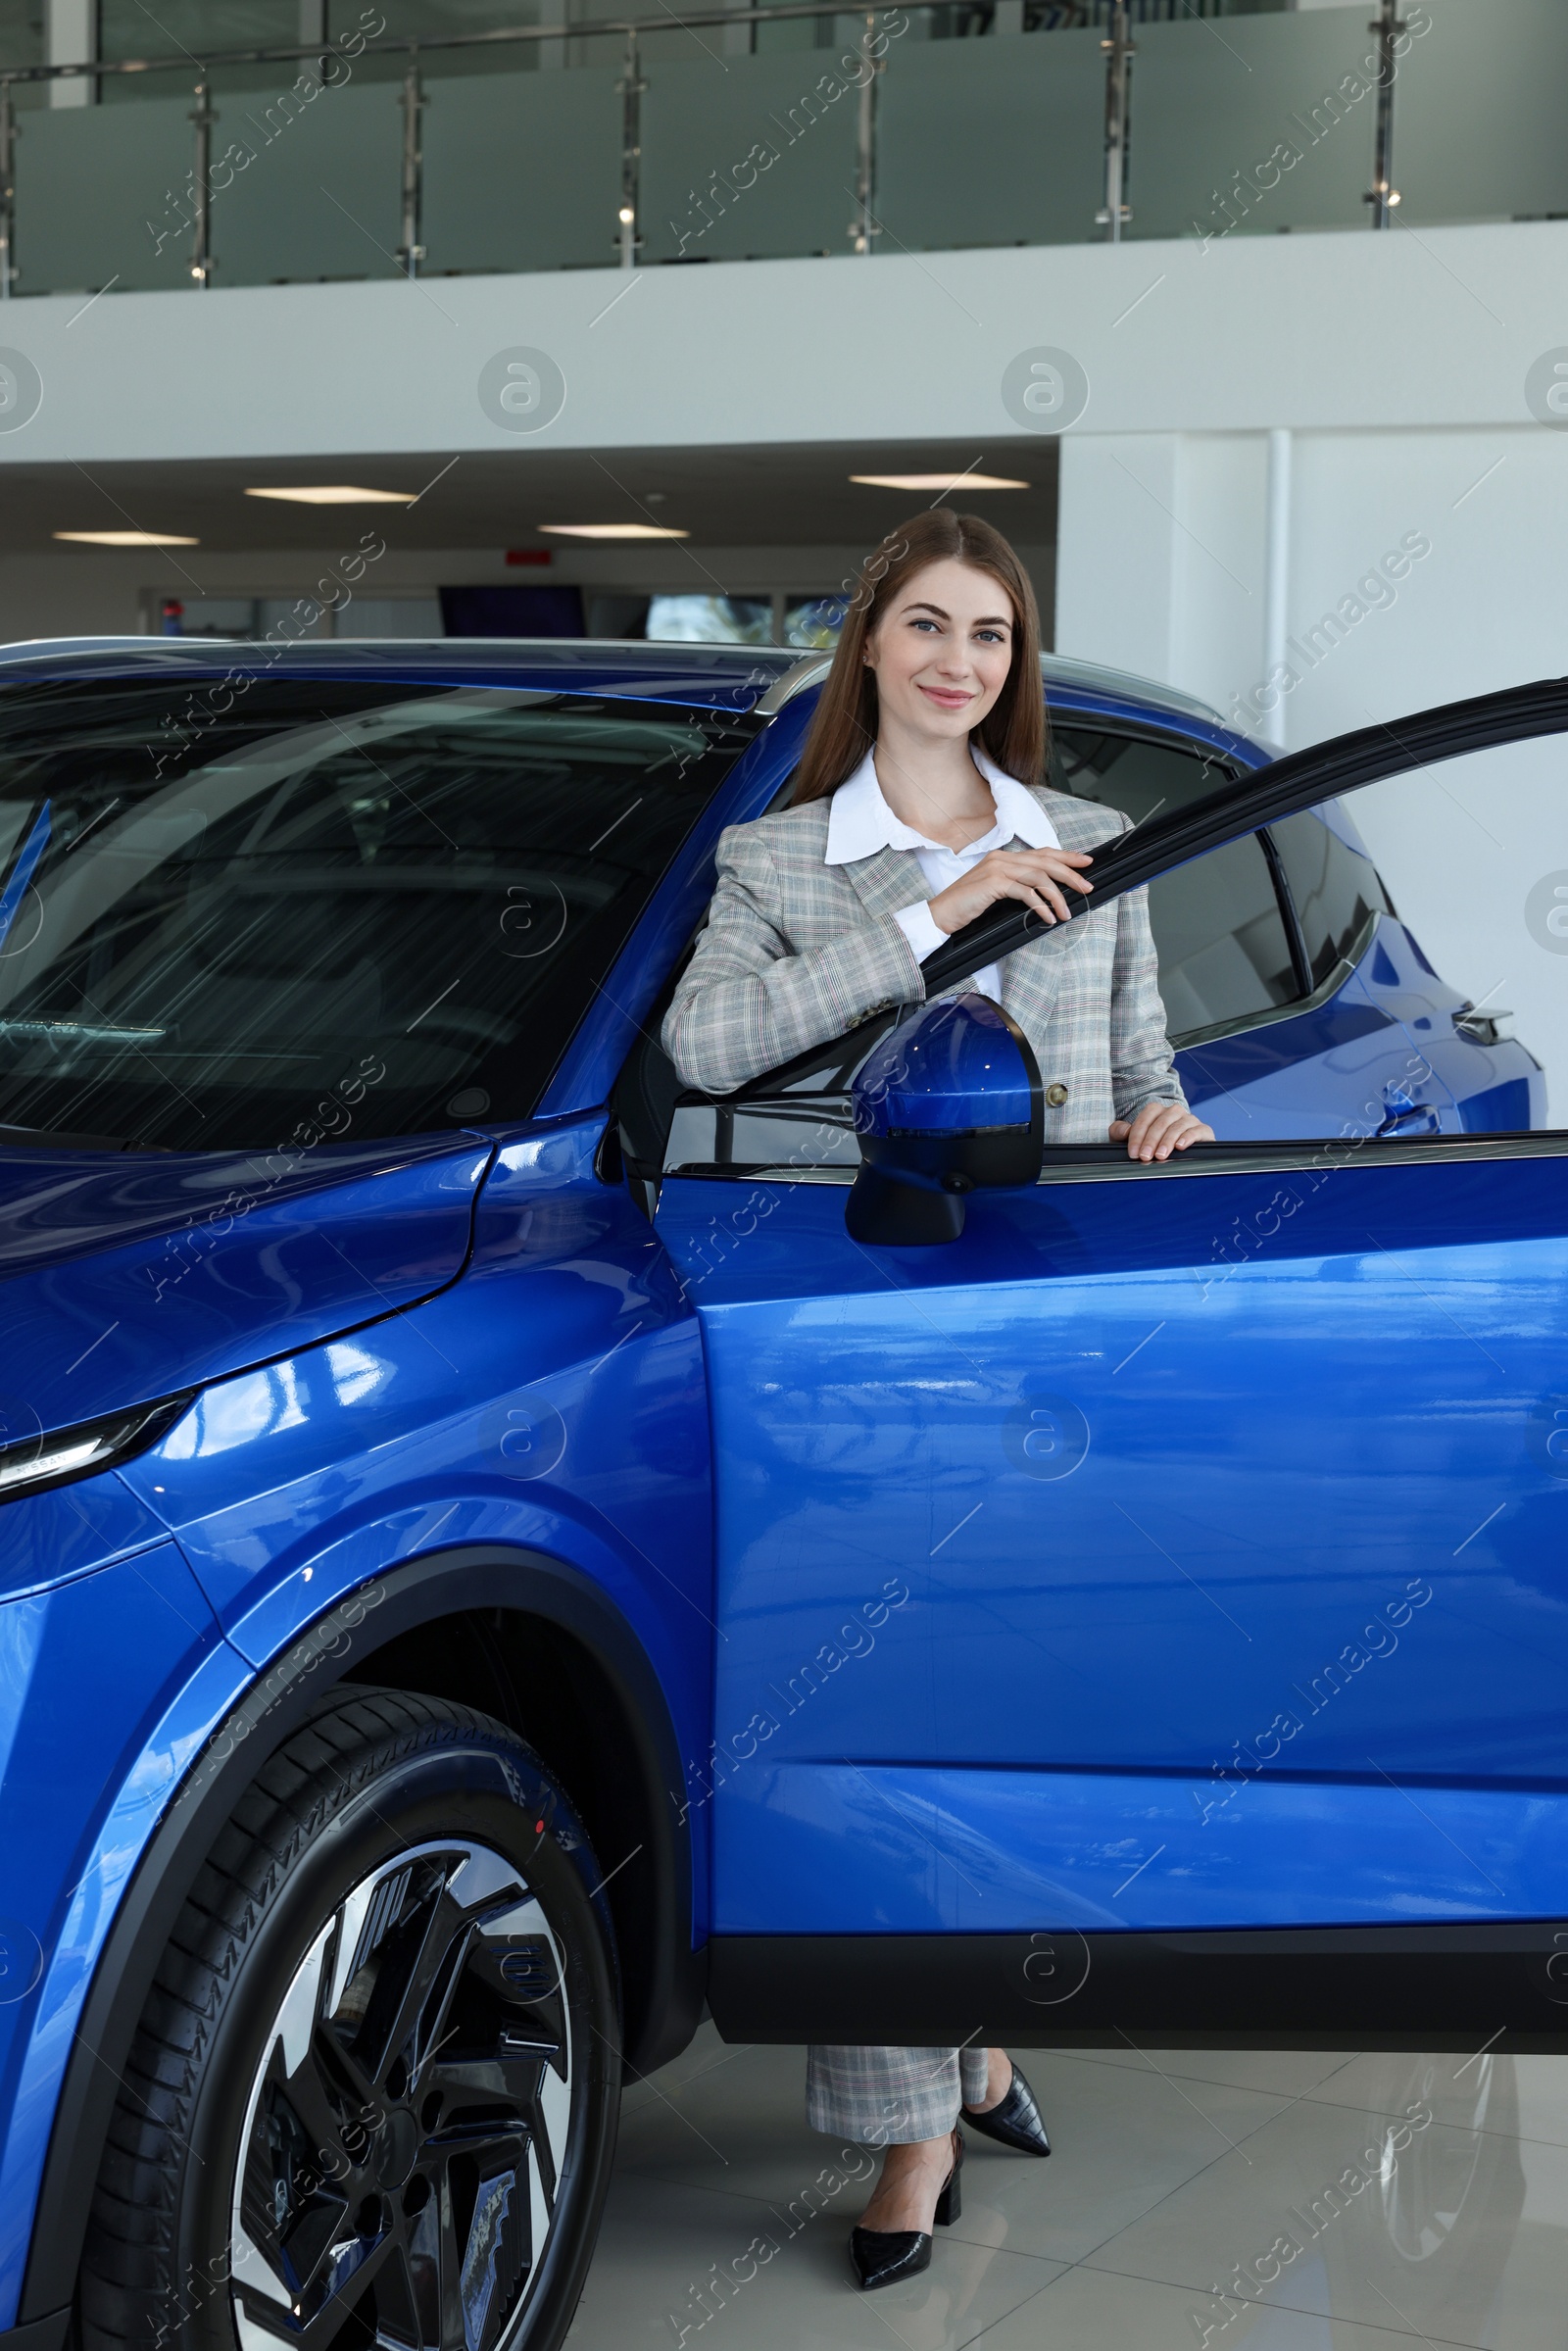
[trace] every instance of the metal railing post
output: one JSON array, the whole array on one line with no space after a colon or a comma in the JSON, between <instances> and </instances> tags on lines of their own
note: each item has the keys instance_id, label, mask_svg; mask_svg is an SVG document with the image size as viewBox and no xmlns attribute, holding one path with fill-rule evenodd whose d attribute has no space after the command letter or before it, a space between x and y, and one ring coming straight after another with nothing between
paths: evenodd
<instances>
[{"instance_id":1,"label":"metal railing post","mask_svg":"<svg viewBox=\"0 0 1568 2351\"><path fill-rule=\"evenodd\" d=\"M872 58L870 44L876 25L875 12L867 11L864 17L865 33L862 55L870 69L858 91L856 214L849 230L854 253L871 255L873 238L882 232L875 219L876 194L877 131L876 89L883 61Z\"/></svg>"},{"instance_id":2,"label":"metal railing post","mask_svg":"<svg viewBox=\"0 0 1568 2351\"><path fill-rule=\"evenodd\" d=\"M639 220L640 191L640 99L648 85L641 76L637 33L628 30L623 77L617 85L623 99L620 200L618 214L619 266L624 269L635 269L641 240Z\"/></svg>"},{"instance_id":3,"label":"metal railing post","mask_svg":"<svg viewBox=\"0 0 1568 2351\"><path fill-rule=\"evenodd\" d=\"M213 266L211 247L211 133L218 117L210 102L210 86L204 78L195 85L196 106L189 118L196 127L193 192L194 239L191 267L191 274L199 290L207 290Z\"/></svg>"},{"instance_id":4,"label":"metal railing post","mask_svg":"<svg viewBox=\"0 0 1568 2351\"><path fill-rule=\"evenodd\" d=\"M14 162L16 129L12 84L9 79L0 84L0 300L11 300L15 273L15 174Z\"/></svg>"},{"instance_id":5,"label":"metal railing post","mask_svg":"<svg viewBox=\"0 0 1568 2351\"><path fill-rule=\"evenodd\" d=\"M415 279L426 252L422 244L422 147L420 119L425 103L417 46L411 45L402 95L404 118L401 193L401 242L396 254L408 278Z\"/></svg>"},{"instance_id":6,"label":"metal railing post","mask_svg":"<svg viewBox=\"0 0 1568 2351\"><path fill-rule=\"evenodd\" d=\"M1120 244L1124 224L1133 217L1125 199L1129 176L1130 118L1130 79L1135 48L1130 36L1127 0L1113 0L1109 35L1100 43L1106 56L1105 128L1104 133L1104 195L1102 207L1096 215L1097 224L1108 227L1109 242Z\"/></svg>"},{"instance_id":7,"label":"metal railing post","mask_svg":"<svg viewBox=\"0 0 1568 2351\"><path fill-rule=\"evenodd\" d=\"M1391 212L1401 200L1393 182L1394 87L1396 73L1396 37L1407 28L1397 15L1398 0L1381 0L1380 16L1367 26L1378 36L1378 71L1373 185L1364 199L1372 208L1370 226L1380 230L1389 227Z\"/></svg>"}]
</instances>

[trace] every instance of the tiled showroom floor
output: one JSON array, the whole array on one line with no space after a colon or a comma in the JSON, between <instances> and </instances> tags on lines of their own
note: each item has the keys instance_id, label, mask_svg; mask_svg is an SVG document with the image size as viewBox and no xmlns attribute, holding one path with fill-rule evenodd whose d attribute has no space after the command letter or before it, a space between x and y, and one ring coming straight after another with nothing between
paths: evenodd
<instances>
[{"instance_id":1,"label":"tiled showroom floor","mask_svg":"<svg viewBox=\"0 0 1568 2351\"><path fill-rule=\"evenodd\" d=\"M808 2131L803 2121L803 2050L726 2047L707 2025L681 2060L628 2091L602 2243L569 2341L575 2351L677 2351L681 2345L736 2351L944 2351L980 2340L993 2351L1364 2351L1452 2343L1503 2351L1565 2351L1568 2328L1568 2058L1187 2052L1018 2052L1046 2113L1055 2151L1049 2163L1011 2155L970 2134L960 2222L939 2234L931 2271L905 2287L860 2294L847 2271L846 2232L866 2198L869 2158Z\"/></svg>"}]
</instances>

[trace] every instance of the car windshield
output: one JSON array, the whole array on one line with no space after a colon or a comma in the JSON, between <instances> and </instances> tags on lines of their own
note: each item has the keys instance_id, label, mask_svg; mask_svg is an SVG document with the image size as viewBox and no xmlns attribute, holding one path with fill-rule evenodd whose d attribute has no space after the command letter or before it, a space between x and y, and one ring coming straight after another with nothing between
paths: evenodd
<instances>
[{"instance_id":1,"label":"car windshield","mask_svg":"<svg viewBox=\"0 0 1568 2351\"><path fill-rule=\"evenodd\" d=\"M158 682L26 686L0 697L0 1127L163 1150L275 1148L351 1132L359 1139L526 1117L673 853L755 730L755 721L616 697L261 678L229 682L223 695Z\"/></svg>"}]
</instances>

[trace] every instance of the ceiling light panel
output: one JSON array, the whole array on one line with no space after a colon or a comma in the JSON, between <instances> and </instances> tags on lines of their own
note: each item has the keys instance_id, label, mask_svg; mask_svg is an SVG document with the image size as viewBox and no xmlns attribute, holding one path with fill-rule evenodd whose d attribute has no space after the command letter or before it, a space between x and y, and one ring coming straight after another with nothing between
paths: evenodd
<instances>
[{"instance_id":1,"label":"ceiling light panel","mask_svg":"<svg viewBox=\"0 0 1568 2351\"><path fill-rule=\"evenodd\" d=\"M295 487L248 487L244 494L249 497L313 506L329 506L375 503L415 504L420 494L349 485L314 485Z\"/></svg>"},{"instance_id":2,"label":"ceiling light panel","mask_svg":"<svg viewBox=\"0 0 1568 2351\"><path fill-rule=\"evenodd\" d=\"M130 548L195 546L200 543L197 538L183 535L155 533L138 530L62 530L51 533L56 540L110 547Z\"/></svg>"},{"instance_id":3,"label":"ceiling light panel","mask_svg":"<svg viewBox=\"0 0 1568 2351\"><path fill-rule=\"evenodd\" d=\"M851 483L913 492L926 491L941 494L956 489L984 491L1019 490L1032 486L1028 481L970 472L955 476L937 473L882 474L851 474Z\"/></svg>"},{"instance_id":4,"label":"ceiling light panel","mask_svg":"<svg viewBox=\"0 0 1568 2351\"><path fill-rule=\"evenodd\" d=\"M638 523L585 523L573 525L537 525L544 534L590 540L680 540L691 536L686 529Z\"/></svg>"}]
</instances>

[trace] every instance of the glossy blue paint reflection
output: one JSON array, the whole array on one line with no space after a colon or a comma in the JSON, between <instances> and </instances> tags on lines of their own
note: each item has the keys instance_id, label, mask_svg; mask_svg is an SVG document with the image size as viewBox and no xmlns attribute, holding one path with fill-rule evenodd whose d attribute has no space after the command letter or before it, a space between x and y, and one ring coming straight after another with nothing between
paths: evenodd
<instances>
[{"instance_id":1,"label":"glossy blue paint reflection","mask_svg":"<svg viewBox=\"0 0 1568 2351\"><path fill-rule=\"evenodd\" d=\"M784 1873L799 1904L793 1931L804 1934L1194 1931L1215 1925L1335 1926L1559 1916L1568 1794L1390 1784L1325 1785L1287 1780L1242 1783L1229 1804L1206 1784L1176 1778L770 1762L730 1771L716 1805L717 1933L778 1934L776 1874ZM1346 1846L1346 1805L1353 1802L1356 1834ZM1247 1887L1245 1916L1236 1915L1236 1885Z\"/></svg>"},{"instance_id":2,"label":"glossy blue paint reflection","mask_svg":"<svg viewBox=\"0 0 1568 2351\"><path fill-rule=\"evenodd\" d=\"M769 1764L1009 1766L1049 1810L1061 1773L1083 1775L1116 1821L1127 1775L1180 1773L1204 1796L1248 1775L1312 1783L1332 1816L1348 1918L1378 1879L1387 1781L1512 1791L1567 1788L1568 1599L1555 1569L1568 1530L1568 1492L1541 1438L1543 1399L1561 1386L1557 1332L1568 1309L1568 1209L1556 1161L1379 1166L1371 1141L1295 1173L1045 1184L1029 1194L976 1197L961 1240L920 1252L858 1249L844 1238L842 1190L802 1186L767 1199L752 1241L710 1273L698 1294L711 1368L717 1502L718 1726L754 1724ZM798 1931L803 1907L852 1901L866 1864L861 1836L816 1841L806 1875L794 1837L741 1773L717 1792L716 1920L728 1932L765 1886L776 1931ZM877 1593L895 1577L909 1592L872 1653L834 1673L825 1657L847 1598ZM1189 1923L1248 1924L1267 1888L1242 1867L1193 1887ZM658 1222L676 1258L709 1222L718 1185L667 1182ZM1475 1915L1519 1916L1539 1895L1493 1874ZM1021 1857L1007 1899L1027 1918L1032 1879ZM725 1837L726 1807L745 1801L746 1825ZM809 1777L779 1802L798 1814Z\"/></svg>"},{"instance_id":3,"label":"glossy blue paint reflection","mask_svg":"<svg viewBox=\"0 0 1568 2351\"><path fill-rule=\"evenodd\" d=\"M538 1549L590 1575L621 1611L663 1682L685 1754L705 1752L710 1707L711 1531L707 1397L699 1327L662 1248L624 1191L593 1173L603 1117L536 1129L503 1142L476 1207L472 1263L462 1282L411 1311L208 1388L158 1445L123 1469L123 1484L177 1536L224 1630L258 1669L267 1669L311 1623L346 1593L368 1592L386 1569L422 1552L492 1543Z\"/></svg>"},{"instance_id":4,"label":"glossy blue paint reflection","mask_svg":"<svg viewBox=\"0 0 1568 2351\"><path fill-rule=\"evenodd\" d=\"M134 1497L112 1472L33 1494L20 1495L0 1507L0 1598L42 1590L160 1541L166 1532L160 1521Z\"/></svg>"},{"instance_id":5,"label":"glossy blue paint reflection","mask_svg":"<svg viewBox=\"0 0 1568 2351\"><path fill-rule=\"evenodd\" d=\"M0 1152L0 1303L6 1359L26 1365L26 1401L43 1430L57 1429L215 1379L300 1342L371 1320L453 1281L466 1257L474 1200L491 1146L468 1135L376 1145L268 1154L115 1157Z\"/></svg>"},{"instance_id":6,"label":"glossy blue paint reflection","mask_svg":"<svg viewBox=\"0 0 1568 2351\"><path fill-rule=\"evenodd\" d=\"M1038 1078L1001 1006L972 992L928 1005L897 1027L874 1048L855 1080L853 1095L858 1132L873 1136L918 1133L953 1134L1006 1126L1029 1127Z\"/></svg>"},{"instance_id":7,"label":"glossy blue paint reflection","mask_svg":"<svg viewBox=\"0 0 1568 2351\"><path fill-rule=\"evenodd\" d=\"M1455 1033L1452 1019L1465 1001L1436 977L1404 925L1380 915L1369 952L1322 1005L1180 1051L1175 1063L1189 1099L1223 1140L1302 1139L1375 1133L1389 1121L1396 1133L1486 1131L1501 1124L1496 1089L1515 1087L1504 1100L1521 1113L1510 1122L1519 1129L1545 1123L1544 1080L1532 1055L1514 1040L1484 1047Z\"/></svg>"},{"instance_id":8,"label":"glossy blue paint reflection","mask_svg":"<svg viewBox=\"0 0 1568 2351\"><path fill-rule=\"evenodd\" d=\"M133 1558L42 1594L0 1605L0 1783L3 1787L4 1911L37 1940L40 1971L22 1998L0 1998L0 2086L9 2120L0 2156L0 2313L13 2313L26 2255L27 2228L59 2087L85 1991L125 1884L152 1832L214 1726L251 1677L242 1660L223 1643L198 1586L174 1544L167 1540Z\"/></svg>"}]
</instances>

